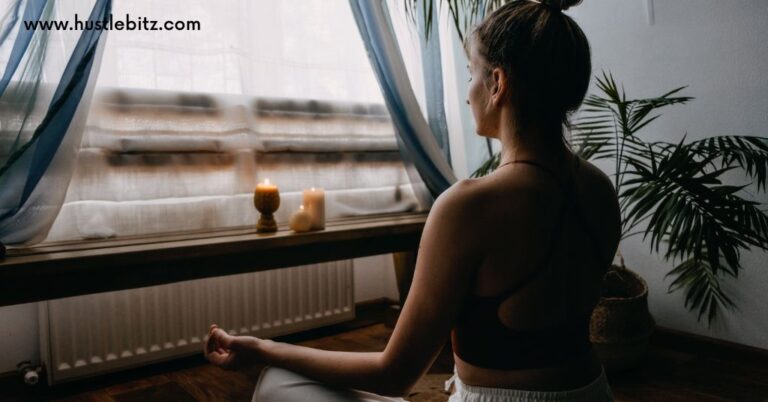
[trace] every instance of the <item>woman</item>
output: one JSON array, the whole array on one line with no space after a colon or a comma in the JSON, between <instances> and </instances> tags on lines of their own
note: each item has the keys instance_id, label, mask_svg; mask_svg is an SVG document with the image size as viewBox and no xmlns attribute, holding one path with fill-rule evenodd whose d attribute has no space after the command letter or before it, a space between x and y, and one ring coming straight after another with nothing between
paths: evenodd
<instances>
[{"instance_id":1,"label":"woman","mask_svg":"<svg viewBox=\"0 0 768 402\"><path fill-rule=\"evenodd\" d=\"M212 363L228 368L259 362L271 366L262 371L254 397L254 401L401 400L384 396L404 396L430 367L450 335L455 361L452 401L544 401L600 401L613 400L601 366L589 343L589 316L599 297L601 280L616 251L620 235L620 217L616 194L609 179L597 168L573 155L564 140L562 127L567 124L567 115L579 107L585 95L591 74L589 44L579 26L561 11L581 0L537 2L525 0L508 3L490 15L473 33L469 42L471 84L468 97L479 135L500 139L502 146L500 167L485 178L462 180L440 195L432 207L423 232L410 294L384 352L360 353L325 351L249 337L233 337L212 325L206 355Z\"/></svg>"}]
</instances>

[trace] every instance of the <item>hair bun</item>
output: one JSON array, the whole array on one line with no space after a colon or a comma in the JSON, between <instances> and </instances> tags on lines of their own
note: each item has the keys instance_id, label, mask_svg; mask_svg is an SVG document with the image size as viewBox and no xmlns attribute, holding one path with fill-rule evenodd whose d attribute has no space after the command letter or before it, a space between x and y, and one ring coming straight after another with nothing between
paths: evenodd
<instances>
[{"instance_id":1,"label":"hair bun","mask_svg":"<svg viewBox=\"0 0 768 402\"><path fill-rule=\"evenodd\" d=\"M561 10L565 11L566 10L581 3L583 1L581 0L561 0L559 1Z\"/></svg>"},{"instance_id":2,"label":"hair bun","mask_svg":"<svg viewBox=\"0 0 768 402\"><path fill-rule=\"evenodd\" d=\"M574 6L581 4L582 0L560 0L560 9L564 11Z\"/></svg>"},{"instance_id":3,"label":"hair bun","mask_svg":"<svg viewBox=\"0 0 768 402\"><path fill-rule=\"evenodd\" d=\"M567 10L571 7L575 6L581 3L584 0L540 0L541 3L546 5L563 11Z\"/></svg>"}]
</instances>

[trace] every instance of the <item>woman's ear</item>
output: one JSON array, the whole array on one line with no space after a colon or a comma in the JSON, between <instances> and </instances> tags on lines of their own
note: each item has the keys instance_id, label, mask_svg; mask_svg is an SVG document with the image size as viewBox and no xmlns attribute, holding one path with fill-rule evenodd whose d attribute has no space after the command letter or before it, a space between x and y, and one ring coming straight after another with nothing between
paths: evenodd
<instances>
[{"instance_id":1,"label":"woman's ear","mask_svg":"<svg viewBox=\"0 0 768 402\"><path fill-rule=\"evenodd\" d=\"M497 106L504 101L507 95L508 87L508 83L507 76L503 69L496 67L491 71L491 80L490 95L492 103Z\"/></svg>"}]
</instances>

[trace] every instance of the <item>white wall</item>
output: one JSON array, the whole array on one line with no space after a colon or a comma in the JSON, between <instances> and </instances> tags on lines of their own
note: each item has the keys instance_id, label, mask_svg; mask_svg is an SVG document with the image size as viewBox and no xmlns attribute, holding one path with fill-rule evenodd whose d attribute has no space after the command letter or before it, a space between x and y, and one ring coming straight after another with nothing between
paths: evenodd
<instances>
[{"instance_id":1,"label":"white wall","mask_svg":"<svg viewBox=\"0 0 768 402\"><path fill-rule=\"evenodd\" d=\"M661 95L674 87L689 85L684 93L697 99L686 105L675 106L665 110L662 117L643 132L644 138L679 141L686 132L691 140L722 134L768 136L768 33L768 0L587 0L568 12L581 26L591 42L594 74L608 69L633 98ZM638 237L625 242L620 246L628 266L641 274L649 282L651 310L659 325L680 330L768 349L768 254L760 251L743 254L741 261L745 269L737 280L725 284L740 309L709 328L703 323L697 323L695 316L683 308L683 293L666 294L669 281L663 277L673 265L649 253L649 247ZM653 26L648 23L646 9L648 1L653 3L655 14ZM768 203L768 198L763 192L757 200Z\"/></svg>"},{"instance_id":2,"label":"white wall","mask_svg":"<svg viewBox=\"0 0 768 402\"><path fill-rule=\"evenodd\" d=\"M27 360L39 363L40 355L38 345L39 341L38 324L38 312L36 303L6 307L0 307L0 374L15 370L18 363Z\"/></svg>"},{"instance_id":3,"label":"white wall","mask_svg":"<svg viewBox=\"0 0 768 402\"><path fill-rule=\"evenodd\" d=\"M17 363L27 360L39 363L40 357L38 345L39 339L38 312L36 303L0 308L0 374L14 371ZM400 299L396 283L392 256L388 254L354 259L354 301L358 302L386 297L395 300Z\"/></svg>"},{"instance_id":4,"label":"white wall","mask_svg":"<svg viewBox=\"0 0 768 402\"><path fill-rule=\"evenodd\" d=\"M387 254L354 259L354 302L359 302L376 299L384 297L394 300L399 300L399 294L394 267L393 258L391 254Z\"/></svg>"}]
</instances>

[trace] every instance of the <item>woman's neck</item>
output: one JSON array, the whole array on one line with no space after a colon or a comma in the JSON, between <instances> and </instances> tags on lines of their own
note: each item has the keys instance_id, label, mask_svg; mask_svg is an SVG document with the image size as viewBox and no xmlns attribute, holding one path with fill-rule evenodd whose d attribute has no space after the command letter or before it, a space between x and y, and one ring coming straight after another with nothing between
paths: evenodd
<instances>
[{"instance_id":1,"label":"woman's neck","mask_svg":"<svg viewBox=\"0 0 768 402\"><path fill-rule=\"evenodd\" d=\"M501 130L499 138L502 144L500 164L507 163L517 160L535 160L551 166L555 166L560 164L566 156L568 150L562 140L562 130L560 126L546 128L533 126L528 128L517 130L519 129Z\"/></svg>"}]
</instances>

